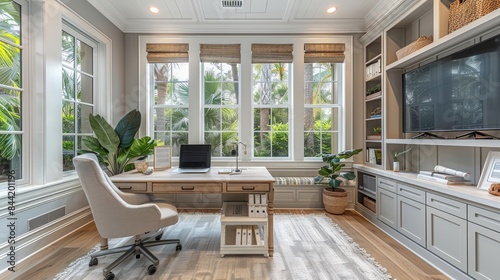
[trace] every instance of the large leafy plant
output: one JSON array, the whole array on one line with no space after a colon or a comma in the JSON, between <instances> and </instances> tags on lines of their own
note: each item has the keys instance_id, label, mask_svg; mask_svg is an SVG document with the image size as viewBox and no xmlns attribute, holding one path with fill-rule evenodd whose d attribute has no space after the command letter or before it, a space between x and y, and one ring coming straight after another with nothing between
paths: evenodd
<instances>
[{"instance_id":1,"label":"large leafy plant","mask_svg":"<svg viewBox=\"0 0 500 280\"><path fill-rule=\"evenodd\" d=\"M344 151L338 154L321 154L323 162L328 163L328 165L322 166L317 173L321 176L327 177L330 179L328 183L330 187L334 190L340 187L340 186L343 181L341 178L348 180L352 180L356 178L355 174L353 172L349 172L341 173L341 169L346 165L340 160L350 158L355 155L359 154L363 149L353 149Z\"/></svg>"},{"instance_id":2,"label":"large leafy plant","mask_svg":"<svg viewBox=\"0 0 500 280\"><path fill-rule=\"evenodd\" d=\"M136 140L135 136L140 126L141 120L141 116L140 112L136 110L132 110L122 118L114 129L104 118L99 115L94 115L90 114L89 118L90 124L96 136L88 136L82 141L89 150L82 150L83 153L91 152L97 155L100 161L105 164L111 175L118 174L133 168L133 161L141 157L153 154L155 143L148 135Z\"/></svg>"}]
</instances>

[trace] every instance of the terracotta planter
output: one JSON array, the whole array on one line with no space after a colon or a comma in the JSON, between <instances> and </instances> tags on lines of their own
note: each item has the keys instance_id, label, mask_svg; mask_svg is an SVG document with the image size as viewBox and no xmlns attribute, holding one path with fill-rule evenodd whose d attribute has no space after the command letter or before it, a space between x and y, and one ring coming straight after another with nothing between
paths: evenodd
<instances>
[{"instance_id":1,"label":"terracotta planter","mask_svg":"<svg viewBox=\"0 0 500 280\"><path fill-rule=\"evenodd\" d=\"M328 213L335 214L342 214L346 211L345 210L347 203L347 197L348 193L343 189L339 188L332 190L332 188L327 188L322 190L323 196L323 202L325 209Z\"/></svg>"}]
</instances>

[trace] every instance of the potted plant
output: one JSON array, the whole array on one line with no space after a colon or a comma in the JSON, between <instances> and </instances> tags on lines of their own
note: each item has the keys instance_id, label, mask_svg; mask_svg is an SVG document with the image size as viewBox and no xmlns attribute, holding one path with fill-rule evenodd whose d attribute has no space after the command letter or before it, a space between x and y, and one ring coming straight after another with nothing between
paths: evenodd
<instances>
[{"instance_id":1,"label":"potted plant","mask_svg":"<svg viewBox=\"0 0 500 280\"><path fill-rule=\"evenodd\" d=\"M133 162L140 158L153 154L155 143L148 135L136 140L135 136L140 126L141 120L141 116L140 112L136 110L132 110L122 118L114 129L104 118L98 115L94 115L90 114L89 118L91 127L96 136L88 136L82 140L88 150L81 150L80 153L86 153L91 152L97 155L99 161L105 164L111 175L115 175L125 171L133 169Z\"/></svg>"},{"instance_id":2,"label":"potted plant","mask_svg":"<svg viewBox=\"0 0 500 280\"><path fill-rule=\"evenodd\" d=\"M413 148L411 147L408 149L400 152L396 152L394 153L393 162L393 171L398 172L400 170L400 166L398 158L402 155L408 152Z\"/></svg>"},{"instance_id":3,"label":"potted plant","mask_svg":"<svg viewBox=\"0 0 500 280\"><path fill-rule=\"evenodd\" d=\"M346 165L342 161L360 153L363 149L353 149L344 151L338 154L322 154L322 161L329 164L319 168L318 175L328 178L328 183L329 187L323 189L323 203L326 211L333 214L343 214L347 203L347 192L340 187L344 180L353 180L357 176L352 172L340 173L341 169Z\"/></svg>"}]
</instances>

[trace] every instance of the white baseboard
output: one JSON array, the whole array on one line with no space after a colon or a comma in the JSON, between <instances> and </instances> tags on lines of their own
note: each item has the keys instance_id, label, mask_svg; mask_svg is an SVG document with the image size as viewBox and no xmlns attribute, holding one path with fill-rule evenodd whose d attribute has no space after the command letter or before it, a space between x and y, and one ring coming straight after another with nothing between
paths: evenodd
<instances>
[{"instance_id":1,"label":"white baseboard","mask_svg":"<svg viewBox=\"0 0 500 280\"><path fill-rule=\"evenodd\" d=\"M0 273L6 272L11 266L8 262L7 253L11 252L11 246L16 247L12 251L14 254L15 262L16 266L23 261L32 255L80 228L93 221L93 218L89 206L68 214L63 217L45 225L28 232L15 238L15 244L9 244L6 242L0 244Z\"/></svg>"}]
</instances>

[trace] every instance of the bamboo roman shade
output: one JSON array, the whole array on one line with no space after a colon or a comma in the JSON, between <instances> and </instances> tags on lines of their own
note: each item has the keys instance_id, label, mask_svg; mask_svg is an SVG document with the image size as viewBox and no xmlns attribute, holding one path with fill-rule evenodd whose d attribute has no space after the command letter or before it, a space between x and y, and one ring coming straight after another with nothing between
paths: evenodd
<instances>
[{"instance_id":1,"label":"bamboo roman shade","mask_svg":"<svg viewBox=\"0 0 500 280\"><path fill-rule=\"evenodd\" d=\"M252 63L292 63L293 59L293 44L252 44Z\"/></svg>"},{"instance_id":2,"label":"bamboo roman shade","mask_svg":"<svg viewBox=\"0 0 500 280\"><path fill-rule=\"evenodd\" d=\"M203 62L228 63L241 63L241 44L200 44L200 61Z\"/></svg>"},{"instance_id":3,"label":"bamboo roman shade","mask_svg":"<svg viewBox=\"0 0 500 280\"><path fill-rule=\"evenodd\" d=\"M149 63L177 63L188 62L188 56L189 44L162 43L154 44L149 42L146 46L147 55L147 59Z\"/></svg>"},{"instance_id":4,"label":"bamboo roman shade","mask_svg":"<svg viewBox=\"0 0 500 280\"><path fill-rule=\"evenodd\" d=\"M345 48L345 44L341 43L322 43L318 44L306 43L304 46L305 53L304 58L304 63L343 63L345 59L345 54L344 56Z\"/></svg>"}]
</instances>

